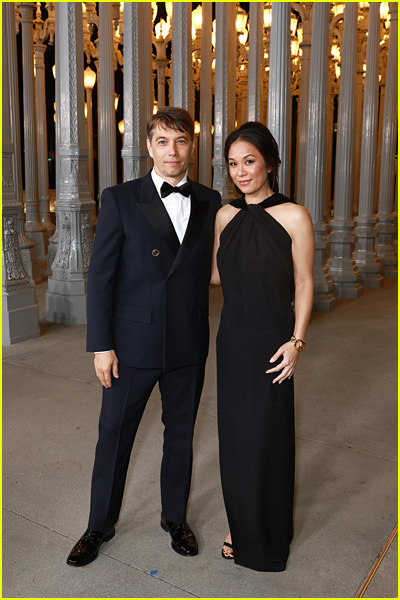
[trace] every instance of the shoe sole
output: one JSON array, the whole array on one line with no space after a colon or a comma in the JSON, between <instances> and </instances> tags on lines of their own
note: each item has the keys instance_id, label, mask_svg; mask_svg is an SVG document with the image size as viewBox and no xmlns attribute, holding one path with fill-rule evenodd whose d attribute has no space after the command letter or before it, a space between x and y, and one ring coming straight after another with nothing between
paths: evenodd
<instances>
[{"instance_id":1,"label":"shoe sole","mask_svg":"<svg viewBox=\"0 0 400 600\"><path fill-rule=\"evenodd\" d=\"M112 539L115 535L115 528L111 533L106 536L105 537L101 543L96 554L82 562L78 563L69 562L67 558L67 561L66 561L69 566L79 567L84 566L91 563L92 562L97 558L101 547L104 542L107 542Z\"/></svg>"},{"instance_id":2,"label":"shoe sole","mask_svg":"<svg viewBox=\"0 0 400 600\"><path fill-rule=\"evenodd\" d=\"M172 549L180 555L185 557L196 556L198 553L198 549L195 554L189 554L180 549L173 541L171 541L171 545ZM161 527L166 533L170 533L168 528L165 523L161 520L160 523Z\"/></svg>"}]
</instances>

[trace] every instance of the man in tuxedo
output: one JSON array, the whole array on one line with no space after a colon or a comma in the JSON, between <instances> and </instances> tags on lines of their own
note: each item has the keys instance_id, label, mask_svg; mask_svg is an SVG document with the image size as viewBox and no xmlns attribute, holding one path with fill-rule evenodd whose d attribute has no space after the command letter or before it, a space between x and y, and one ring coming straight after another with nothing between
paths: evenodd
<instances>
[{"instance_id":1,"label":"man in tuxedo","mask_svg":"<svg viewBox=\"0 0 400 600\"><path fill-rule=\"evenodd\" d=\"M67 564L81 567L96 559L102 544L113 537L120 510L132 445L149 396L157 382L161 392L164 439L161 473L161 527L170 534L173 550L188 557L198 554L197 540L186 520L186 509L191 480L193 431L202 388L209 340L208 299L215 214L220 205L220 193L187 179L187 167L194 150L194 123L188 112L180 108L168 107L151 116L147 125L147 147L155 166L145 177L106 189L103 193L88 279L87 350L95 353L94 363L97 376L103 385L103 396L92 481L90 514L88 528L69 554Z\"/></svg>"}]
</instances>

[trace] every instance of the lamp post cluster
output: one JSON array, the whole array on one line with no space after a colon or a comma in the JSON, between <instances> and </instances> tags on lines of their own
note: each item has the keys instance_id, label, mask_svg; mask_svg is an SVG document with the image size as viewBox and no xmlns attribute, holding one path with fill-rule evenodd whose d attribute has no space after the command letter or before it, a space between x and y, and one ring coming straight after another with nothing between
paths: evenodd
<instances>
[{"instance_id":1,"label":"lamp post cluster","mask_svg":"<svg viewBox=\"0 0 400 600\"><path fill-rule=\"evenodd\" d=\"M121 181L121 160L123 180L138 177L148 170L145 124L151 113L171 103L187 108L194 118L199 151L189 169L192 176L220 191L225 202L233 195L222 150L228 132L250 119L265 122L277 140L282 159L279 188L311 211L318 244L319 296L323 311L334 304L326 299L334 288L336 297L356 297L363 286L376 287L397 273L394 214L396 95L394 86L396 69L397 3L249 3L249 13L238 3L201 3L193 11L188 3L61 3L17 2L8 8L8 66L11 139L15 150L13 155L15 194L20 212L16 218L21 261L32 285L47 275L52 279L48 317L56 318L56 299L61 292L71 296L68 277L80 282L75 321L83 322L84 284L91 248L91 231L96 225L96 207L92 201L100 196L103 188ZM52 221L48 169L45 64L52 53L45 50L54 43L57 67L55 94L57 230ZM10 57L17 56L15 31L22 39L23 137L15 125L20 122L17 71ZM68 256L75 247L83 256ZM115 114L123 109L123 120ZM96 182L96 158L99 178Z\"/></svg>"}]
</instances>

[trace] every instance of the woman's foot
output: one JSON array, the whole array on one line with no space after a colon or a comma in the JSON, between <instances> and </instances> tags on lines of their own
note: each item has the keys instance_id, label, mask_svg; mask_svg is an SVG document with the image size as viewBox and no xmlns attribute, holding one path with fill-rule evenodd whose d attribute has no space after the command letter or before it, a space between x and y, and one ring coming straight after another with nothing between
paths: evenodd
<instances>
[{"instance_id":1,"label":"woman's foot","mask_svg":"<svg viewBox=\"0 0 400 600\"><path fill-rule=\"evenodd\" d=\"M234 558L232 542L231 534L229 533L227 536L222 548L221 552L222 558L230 560Z\"/></svg>"}]
</instances>

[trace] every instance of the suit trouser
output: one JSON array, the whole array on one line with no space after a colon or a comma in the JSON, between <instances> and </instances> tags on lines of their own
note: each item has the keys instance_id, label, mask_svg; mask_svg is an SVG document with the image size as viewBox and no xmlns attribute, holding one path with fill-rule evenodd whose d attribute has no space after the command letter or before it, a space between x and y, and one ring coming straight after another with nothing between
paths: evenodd
<instances>
[{"instance_id":1,"label":"suit trouser","mask_svg":"<svg viewBox=\"0 0 400 600\"><path fill-rule=\"evenodd\" d=\"M103 398L99 424L99 437L96 450L92 481L90 517L88 527L93 530L105 531L117 522L121 506L129 460L136 433L148 399L156 383L159 383L162 402L162 421L165 427L161 473L161 498L162 508L165 518L174 522L184 522L192 472L192 445L194 426L204 380L205 363L168 371L157 369L140 369L119 365L119 379L112 378L112 388L103 388Z\"/></svg>"}]
</instances>

